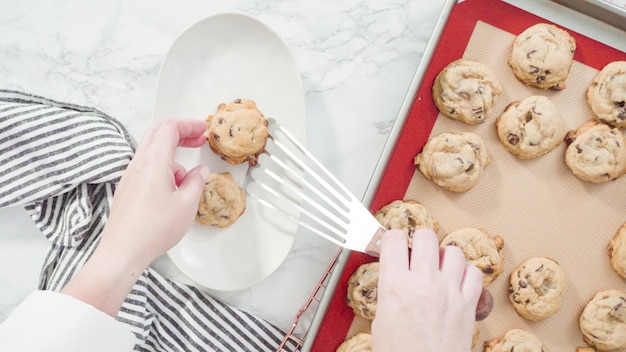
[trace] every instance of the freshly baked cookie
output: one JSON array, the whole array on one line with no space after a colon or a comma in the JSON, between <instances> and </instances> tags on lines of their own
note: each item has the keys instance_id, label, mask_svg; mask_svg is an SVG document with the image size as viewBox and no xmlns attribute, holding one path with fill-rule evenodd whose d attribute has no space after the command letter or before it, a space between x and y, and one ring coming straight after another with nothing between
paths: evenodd
<instances>
[{"instance_id":1,"label":"freshly baked cookie","mask_svg":"<svg viewBox=\"0 0 626 352\"><path fill-rule=\"evenodd\" d=\"M557 262L551 259L543 257L535 257L527 260L521 264L510 274L509 299L513 306L520 316L533 321L541 321L556 313L560 309L563 295L567 287L567 278L564 271Z\"/></svg>"},{"instance_id":2,"label":"freshly baked cookie","mask_svg":"<svg viewBox=\"0 0 626 352\"><path fill-rule=\"evenodd\" d=\"M609 243L608 248L608 252L610 260L611 265L618 275L626 279L626 224L625 222L617 232L613 239Z\"/></svg>"},{"instance_id":3,"label":"freshly baked cookie","mask_svg":"<svg viewBox=\"0 0 626 352\"><path fill-rule=\"evenodd\" d=\"M626 127L626 61L616 61L606 65L596 76L587 91L587 103L597 118L602 121L616 127Z\"/></svg>"},{"instance_id":4,"label":"freshly baked cookie","mask_svg":"<svg viewBox=\"0 0 626 352\"><path fill-rule=\"evenodd\" d=\"M484 352L509 352L513 351L534 352L544 352L544 345L536 336L526 331L519 329L512 329L507 331L502 338L496 338L489 341L485 341L484 348Z\"/></svg>"},{"instance_id":5,"label":"freshly baked cookie","mask_svg":"<svg viewBox=\"0 0 626 352\"><path fill-rule=\"evenodd\" d=\"M513 43L508 62L518 80L527 85L542 89L561 90L565 88L565 81L570 71L576 46L575 39L567 32L551 24L539 23L528 28L516 37Z\"/></svg>"},{"instance_id":6,"label":"freshly baked cookie","mask_svg":"<svg viewBox=\"0 0 626 352\"><path fill-rule=\"evenodd\" d=\"M258 156L264 151L268 135L268 123L264 116L258 109L254 101L246 99L237 99L231 103L219 105L216 113L208 116L206 120L208 124L208 131L207 140L212 150L224 160L231 164L240 164L247 161L251 165L257 164Z\"/></svg>"},{"instance_id":7,"label":"freshly baked cookie","mask_svg":"<svg viewBox=\"0 0 626 352\"><path fill-rule=\"evenodd\" d=\"M342 343L335 352L372 352L371 341L371 334L362 332L351 337Z\"/></svg>"},{"instance_id":8,"label":"freshly baked cookie","mask_svg":"<svg viewBox=\"0 0 626 352\"><path fill-rule=\"evenodd\" d=\"M507 151L522 159L531 159L546 154L563 142L564 134L564 124L557 110L556 105L545 96L531 96L520 101L516 101L509 104L501 116L496 119L496 126L499 139Z\"/></svg>"},{"instance_id":9,"label":"freshly baked cookie","mask_svg":"<svg viewBox=\"0 0 626 352\"><path fill-rule=\"evenodd\" d=\"M618 290L603 290L595 294L591 301L587 303L580 317L579 321L580 329L583 335L584 341L593 346L598 350L621 350L626 348L626 292Z\"/></svg>"},{"instance_id":10,"label":"freshly baked cookie","mask_svg":"<svg viewBox=\"0 0 626 352\"><path fill-rule=\"evenodd\" d=\"M245 194L241 187L235 181L230 173L227 172L223 173L211 173L207 178L201 195L195 220L201 224L214 226L220 228L226 227L233 224L244 212L246 203Z\"/></svg>"},{"instance_id":11,"label":"freshly baked cookie","mask_svg":"<svg viewBox=\"0 0 626 352\"><path fill-rule=\"evenodd\" d=\"M421 228L427 228L432 229L436 234L439 230L439 222L435 219L427 208L418 202L410 200L396 200L384 206L375 212L374 216L379 221L381 225L387 229L398 229L404 231L408 236L411 240L415 230ZM412 241L409 240L409 247L412 247Z\"/></svg>"},{"instance_id":12,"label":"freshly baked cookie","mask_svg":"<svg viewBox=\"0 0 626 352\"><path fill-rule=\"evenodd\" d=\"M504 241L501 236L497 235L492 237L488 232L482 229L470 228L463 228L452 232L445 236L439 245L442 247L450 245L460 247L465 255L466 259L480 269L483 273L483 286L487 285L496 279L504 270L503 262L504 258L502 251L504 245Z\"/></svg>"},{"instance_id":13,"label":"freshly baked cookie","mask_svg":"<svg viewBox=\"0 0 626 352\"><path fill-rule=\"evenodd\" d=\"M502 88L494 72L485 65L479 62L463 59L459 59L446 66L436 77L433 87L433 99L440 112L449 118L473 125L482 123L489 115L498 97L502 92Z\"/></svg>"},{"instance_id":14,"label":"freshly baked cookie","mask_svg":"<svg viewBox=\"0 0 626 352\"><path fill-rule=\"evenodd\" d=\"M596 183L604 182L615 179L626 173L626 139L621 131L617 128L613 128L596 120L592 120L582 125L576 130L572 130L567 133L565 138L565 142L568 146L565 153L565 161L567 165L577 177L583 180Z\"/></svg>"},{"instance_id":15,"label":"freshly baked cookie","mask_svg":"<svg viewBox=\"0 0 626 352\"><path fill-rule=\"evenodd\" d=\"M414 159L414 163L425 177L443 188L456 192L464 192L475 186L481 177L484 168L490 164L491 160L483 140L478 135L471 132L462 132L458 133L446 132L428 140L423 149Z\"/></svg>"},{"instance_id":16,"label":"freshly baked cookie","mask_svg":"<svg viewBox=\"0 0 626 352\"><path fill-rule=\"evenodd\" d=\"M371 320L375 318L377 303L377 289L379 273L379 262L363 263L351 276L348 282L347 299L347 303L353 310L355 314L364 318Z\"/></svg>"}]
</instances>

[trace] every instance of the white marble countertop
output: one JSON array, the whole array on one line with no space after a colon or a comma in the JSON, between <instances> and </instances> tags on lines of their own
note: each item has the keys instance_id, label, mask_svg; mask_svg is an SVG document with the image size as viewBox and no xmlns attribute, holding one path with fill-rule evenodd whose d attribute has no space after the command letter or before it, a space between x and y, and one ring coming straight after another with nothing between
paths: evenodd
<instances>
[{"instance_id":1,"label":"white marble countertop","mask_svg":"<svg viewBox=\"0 0 626 352\"><path fill-rule=\"evenodd\" d=\"M239 12L254 16L276 31L292 52L300 71L305 95L307 146L358 197L363 195L442 6L443 0L427 1L396 0L310 1L297 0L167 1L162 0L110 1L80 0L0 0L5 3L0 19L0 88L16 90L66 102L94 107L122 121L137 141L152 123L152 113L160 64L170 45L181 32L196 21L220 12ZM317 238L299 238L294 249L285 262L271 277L250 288L235 292L213 294L225 301L266 319L285 329L290 326L297 311L304 303L337 249ZM0 209L0 321L37 285L40 267L49 245L21 208ZM574 24L617 47L624 45L623 36L607 37L612 32L602 25L581 17L546 1L510 1L539 8L542 15L573 16ZM166 267L167 261L157 263Z\"/></svg>"}]
</instances>

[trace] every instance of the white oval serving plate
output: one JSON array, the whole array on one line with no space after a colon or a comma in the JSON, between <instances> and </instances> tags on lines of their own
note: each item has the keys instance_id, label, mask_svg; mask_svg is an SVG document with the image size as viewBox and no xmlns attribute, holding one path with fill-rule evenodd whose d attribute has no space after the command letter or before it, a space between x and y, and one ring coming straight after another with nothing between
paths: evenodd
<instances>
[{"instance_id":1,"label":"white oval serving plate","mask_svg":"<svg viewBox=\"0 0 626 352\"><path fill-rule=\"evenodd\" d=\"M166 55L160 71L154 114L155 122L168 118L191 118L204 120L209 114L214 113L220 103L227 103L239 98L253 99L265 117L273 117L286 127L304 144L305 134L305 116L304 99L299 71L287 47L277 34L258 20L243 14L228 13L211 16L192 25L177 38ZM223 291L237 290L249 287L269 276L283 262L293 245L297 224L282 219L276 214L252 201L247 201L245 213L232 226L222 229L194 224L181 241L167 253L177 268L201 288ZM230 171L241 186L248 168L247 164L234 166L223 161L212 152L208 145L198 149L178 149L175 159L188 170L201 163L208 165L213 172Z\"/></svg>"}]
</instances>

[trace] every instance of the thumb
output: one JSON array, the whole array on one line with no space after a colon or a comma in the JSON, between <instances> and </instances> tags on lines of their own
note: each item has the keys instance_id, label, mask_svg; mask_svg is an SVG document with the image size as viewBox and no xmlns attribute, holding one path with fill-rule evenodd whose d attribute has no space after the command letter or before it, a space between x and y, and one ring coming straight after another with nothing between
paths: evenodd
<instances>
[{"instance_id":1,"label":"thumb","mask_svg":"<svg viewBox=\"0 0 626 352\"><path fill-rule=\"evenodd\" d=\"M189 171L184 177L181 181L178 189L178 193L189 202L193 202L194 206L197 206L197 202L199 201L206 179L209 175L210 171L208 167L203 165L200 165Z\"/></svg>"}]
</instances>

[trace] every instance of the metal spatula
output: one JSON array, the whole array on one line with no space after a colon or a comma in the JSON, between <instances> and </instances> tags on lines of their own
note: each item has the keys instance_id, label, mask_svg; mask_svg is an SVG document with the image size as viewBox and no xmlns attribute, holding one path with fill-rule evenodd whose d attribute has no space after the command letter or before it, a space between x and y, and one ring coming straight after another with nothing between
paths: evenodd
<instances>
[{"instance_id":1,"label":"metal spatula","mask_svg":"<svg viewBox=\"0 0 626 352\"><path fill-rule=\"evenodd\" d=\"M364 205L319 162L311 153L294 138L292 134L272 118L268 119L270 136L264 153L259 157L257 165L249 169L246 178L245 190L248 197L294 221L310 231L342 247L355 251L363 252L376 257L380 255L379 241L385 230ZM483 290L476 314L476 320L482 320L488 316L493 306L492 295L484 289Z\"/></svg>"}]
</instances>

